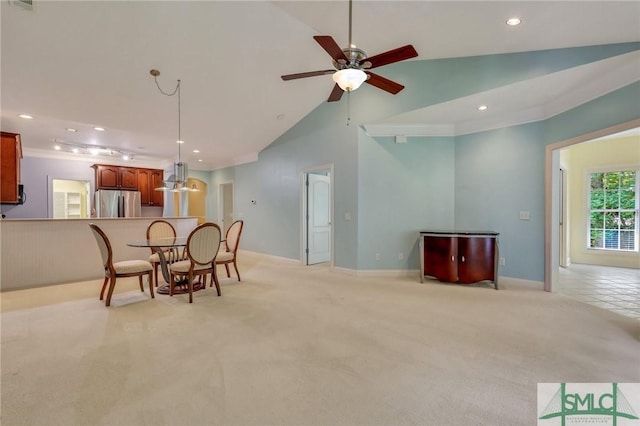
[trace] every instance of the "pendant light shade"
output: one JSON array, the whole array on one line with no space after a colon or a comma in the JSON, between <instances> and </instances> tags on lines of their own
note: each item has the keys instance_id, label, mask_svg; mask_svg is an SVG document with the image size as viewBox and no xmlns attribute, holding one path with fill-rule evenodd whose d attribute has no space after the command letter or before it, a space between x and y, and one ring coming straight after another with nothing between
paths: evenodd
<instances>
[{"instance_id":1,"label":"pendant light shade","mask_svg":"<svg viewBox=\"0 0 640 426\"><path fill-rule=\"evenodd\" d=\"M332 77L334 81L338 84L341 89L348 92L358 89L363 82L367 79L367 75L364 71L357 69L350 68L346 68L335 72Z\"/></svg>"}]
</instances>

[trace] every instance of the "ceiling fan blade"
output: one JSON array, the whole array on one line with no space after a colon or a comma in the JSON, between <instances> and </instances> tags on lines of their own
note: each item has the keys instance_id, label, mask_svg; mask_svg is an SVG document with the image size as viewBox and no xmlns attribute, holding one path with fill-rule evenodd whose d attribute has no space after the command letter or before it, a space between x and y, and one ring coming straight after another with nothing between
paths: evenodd
<instances>
[{"instance_id":1,"label":"ceiling fan blade","mask_svg":"<svg viewBox=\"0 0 640 426\"><path fill-rule=\"evenodd\" d=\"M395 95L399 92L404 89L404 86L379 75L369 72L365 72L370 76L365 82Z\"/></svg>"},{"instance_id":2,"label":"ceiling fan blade","mask_svg":"<svg viewBox=\"0 0 640 426\"><path fill-rule=\"evenodd\" d=\"M338 84L335 84L333 89L328 99L328 102L332 102L340 100L344 92L340 87Z\"/></svg>"},{"instance_id":3,"label":"ceiling fan blade","mask_svg":"<svg viewBox=\"0 0 640 426\"><path fill-rule=\"evenodd\" d=\"M281 76L282 79L286 81L290 80L303 78L324 75L331 74L335 73L335 70L331 69L333 70L325 70L308 72L293 74L285 75Z\"/></svg>"},{"instance_id":4,"label":"ceiling fan blade","mask_svg":"<svg viewBox=\"0 0 640 426\"><path fill-rule=\"evenodd\" d=\"M336 62L340 59L342 59L348 62L348 58L339 46L331 36L319 35L321 36L315 36L313 37L320 45Z\"/></svg>"},{"instance_id":5,"label":"ceiling fan blade","mask_svg":"<svg viewBox=\"0 0 640 426\"><path fill-rule=\"evenodd\" d=\"M370 68L374 68L419 56L417 52L412 45L407 45L370 57L365 59L372 64Z\"/></svg>"}]
</instances>

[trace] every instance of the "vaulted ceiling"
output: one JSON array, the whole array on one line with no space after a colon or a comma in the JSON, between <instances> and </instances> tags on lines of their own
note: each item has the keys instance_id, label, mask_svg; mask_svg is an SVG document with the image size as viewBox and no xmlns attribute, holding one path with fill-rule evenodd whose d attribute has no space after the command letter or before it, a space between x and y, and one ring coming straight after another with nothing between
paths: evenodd
<instances>
[{"instance_id":1,"label":"vaulted ceiling","mask_svg":"<svg viewBox=\"0 0 640 426\"><path fill-rule=\"evenodd\" d=\"M170 163L177 156L178 98L161 95L148 71L160 69L159 86L170 93L181 79L181 156L194 168L207 170L254 160L259 152L328 98L333 84L329 75L285 82L280 75L331 68L331 59L313 39L313 35L331 35L343 47L348 41L348 1L91 1L35 1L31 11L20 6L19 0L1 1L1 130L21 133L26 154L50 155L55 143L82 146L99 146L131 154L142 164ZM536 1L379 1L355 0L353 6L353 41L370 56L407 44L414 44L421 60L470 56L636 41L640 41L640 2L581 1L552 2ZM456 134L505 121L507 111L532 111L540 115L553 113L556 88L574 84L576 97L590 98L589 87L597 91L603 75L615 75L619 82L603 82L612 85L640 79L639 57L631 55L536 79L483 94L483 99L504 99L508 89L535 95L509 98L509 105L487 116L488 123L478 123L460 113L460 104L476 100L463 99L414 111L369 124L368 130L383 135L390 125L411 128L433 122ZM522 25L508 28L504 21L513 15L522 18ZM34 116L30 121L17 117L24 113ZM359 90L379 90L367 85ZM106 128L103 132L94 131L95 126Z\"/></svg>"}]
</instances>

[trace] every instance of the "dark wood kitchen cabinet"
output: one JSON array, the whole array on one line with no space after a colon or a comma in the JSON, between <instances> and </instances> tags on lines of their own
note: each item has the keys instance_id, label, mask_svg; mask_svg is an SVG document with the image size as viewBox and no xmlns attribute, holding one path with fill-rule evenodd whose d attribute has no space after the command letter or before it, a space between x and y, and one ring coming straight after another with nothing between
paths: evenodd
<instances>
[{"instance_id":1,"label":"dark wood kitchen cabinet","mask_svg":"<svg viewBox=\"0 0 640 426\"><path fill-rule=\"evenodd\" d=\"M95 178L96 190L101 189L134 190L138 190L138 168L96 164L92 166L95 170Z\"/></svg>"},{"instance_id":2,"label":"dark wood kitchen cabinet","mask_svg":"<svg viewBox=\"0 0 640 426\"><path fill-rule=\"evenodd\" d=\"M468 284L487 280L493 282L495 288L498 289L498 264L499 260L498 233L490 231L422 231L419 238L421 269L420 279L422 283L424 276L430 276L444 282L461 283Z\"/></svg>"},{"instance_id":3,"label":"dark wood kitchen cabinet","mask_svg":"<svg viewBox=\"0 0 640 426\"><path fill-rule=\"evenodd\" d=\"M21 179L20 168L20 164L22 156L21 143L20 135L15 133L1 132L0 159L0 203L9 204L19 204L22 202L19 188Z\"/></svg>"},{"instance_id":4,"label":"dark wood kitchen cabinet","mask_svg":"<svg viewBox=\"0 0 640 426\"><path fill-rule=\"evenodd\" d=\"M141 205L158 206L163 206L163 191L157 191L154 189L162 186L164 171L159 169L138 169L138 189L141 194Z\"/></svg>"}]
</instances>

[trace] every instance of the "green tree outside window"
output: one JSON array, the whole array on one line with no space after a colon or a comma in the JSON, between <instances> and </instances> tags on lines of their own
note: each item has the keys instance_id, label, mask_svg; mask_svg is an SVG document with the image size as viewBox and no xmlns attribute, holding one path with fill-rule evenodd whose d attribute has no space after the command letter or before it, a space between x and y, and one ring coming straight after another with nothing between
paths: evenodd
<instances>
[{"instance_id":1,"label":"green tree outside window","mask_svg":"<svg viewBox=\"0 0 640 426\"><path fill-rule=\"evenodd\" d=\"M590 248L637 251L637 226L638 198L636 180L637 172L632 170L590 173L590 219L589 224Z\"/></svg>"}]
</instances>

